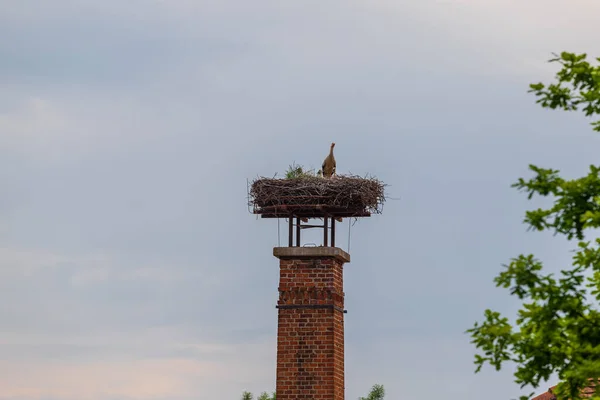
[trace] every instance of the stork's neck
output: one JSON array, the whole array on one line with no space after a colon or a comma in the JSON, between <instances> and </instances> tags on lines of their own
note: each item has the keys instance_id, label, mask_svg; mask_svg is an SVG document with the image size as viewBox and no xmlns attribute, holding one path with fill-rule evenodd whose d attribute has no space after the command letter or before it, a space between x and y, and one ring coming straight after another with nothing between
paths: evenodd
<instances>
[{"instance_id":1,"label":"stork's neck","mask_svg":"<svg viewBox=\"0 0 600 400\"><path fill-rule=\"evenodd\" d=\"M333 155L333 151L334 147L332 145L330 148L330 155Z\"/></svg>"}]
</instances>

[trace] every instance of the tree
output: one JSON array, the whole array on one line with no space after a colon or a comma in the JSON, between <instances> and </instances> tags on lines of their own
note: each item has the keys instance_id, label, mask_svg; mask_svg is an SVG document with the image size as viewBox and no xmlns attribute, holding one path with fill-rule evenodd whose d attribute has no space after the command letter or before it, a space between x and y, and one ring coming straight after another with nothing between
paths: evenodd
<instances>
[{"instance_id":1,"label":"tree","mask_svg":"<svg viewBox=\"0 0 600 400\"><path fill-rule=\"evenodd\" d=\"M253 400L253 394L250 392L245 391L242 393L242 397L241 400Z\"/></svg>"},{"instance_id":2,"label":"tree","mask_svg":"<svg viewBox=\"0 0 600 400\"><path fill-rule=\"evenodd\" d=\"M375 384L372 388L368 396L366 397L360 397L359 400L382 400L384 399L385 391L383 385L377 384Z\"/></svg>"},{"instance_id":3,"label":"tree","mask_svg":"<svg viewBox=\"0 0 600 400\"><path fill-rule=\"evenodd\" d=\"M358 400L383 400L385 393L383 385L376 384L372 387L371 391L367 397L362 397ZM276 394L274 391L270 397L267 392L263 392L256 400L276 400ZM245 391L242 395L242 400L253 400L253 396L252 393Z\"/></svg>"},{"instance_id":4,"label":"tree","mask_svg":"<svg viewBox=\"0 0 600 400\"><path fill-rule=\"evenodd\" d=\"M259 400L276 400L276 393L274 392L273 391L272 396L269 396L268 393L264 392L256 399Z\"/></svg>"},{"instance_id":5,"label":"tree","mask_svg":"<svg viewBox=\"0 0 600 400\"><path fill-rule=\"evenodd\" d=\"M258 400L276 400L276 394L274 391L271 396L266 392L262 392L257 399ZM244 391L242 394L242 400L253 400L253 394L250 392Z\"/></svg>"},{"instance_id":6,"label":"tree","mask_svg":"<svg viewBox=\"0 0 600 400\"><path fill-rule=\"evenodd\" d=\"M480 353L475 355L476 373L487 363L499 370L508 362L516 363L515 381L523 387L529 385L537 388L541 380L548 380L553 373L557 373L560 382L555 392L558 400L581 399L581 390L590 384L590 379L599 379L600 372L600 239L586 239L594 229L600 227L600 166L591 165L586 176L571 180L560 177L559 171L530 165L534 177L528 180L521 178L511 186L527 193L529 200L535 195L553 198L553 204L550 208L527 211L524 220L531 230L544 231L548 230L577 242L571 265L561 271L560 276L543 273L543 263L531 254L516 256L495 279L496 286L507 289L523 303L513 326L501 313L487 309L484 313L484 320L467 330ZM530 85L530 91L538 97L537 103L546 108L569 111L582 110L587 117L600 117L600 65L592 65L586 61L586 54L564 53L549 61L561 65L555 82L547 86L541 83ZM594 130L600 132L600 120L591 123ZM598 390L593 399L600 398L600 384ZM520 396L522 400L528 399L533 393L528 396Z\"/></svg>"}]
</instances>

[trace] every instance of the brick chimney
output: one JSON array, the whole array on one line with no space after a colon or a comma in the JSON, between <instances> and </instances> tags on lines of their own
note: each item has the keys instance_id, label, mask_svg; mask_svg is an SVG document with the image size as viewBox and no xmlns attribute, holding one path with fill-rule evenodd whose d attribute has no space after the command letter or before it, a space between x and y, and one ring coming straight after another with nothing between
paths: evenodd
<instances>
[{"instance_id":1,"label":"brick chimney","mask_svg":"<svg viewBox=\"0 0 600 400\"><path fill-rule=\"evenodd\" d=\"M274 256L280 259L280 275L278 309L277 375L276 384L277 400L317 399L322 400L344 400L344 314L343 265L351 260L349 254L336 247L275 247Z\"/></svg>"}]
</instances>

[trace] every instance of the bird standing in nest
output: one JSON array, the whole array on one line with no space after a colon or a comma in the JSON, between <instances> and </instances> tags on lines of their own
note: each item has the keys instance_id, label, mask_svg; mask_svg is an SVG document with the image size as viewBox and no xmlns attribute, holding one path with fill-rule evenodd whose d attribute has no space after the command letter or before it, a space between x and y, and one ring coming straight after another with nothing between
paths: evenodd
<instances>
[{"instance_id":1,"label":"bird standing in nest","mask_svg":"<svg viewBox=\"0 0 600 400\"><path fill-rule=\"evenodd\" d=\"M336 161L333 152L334 147L336 143L331 143L330 150L328 155L323 162L322 169L318 172L321 172L324 178L330 178L334 176L336 172ZM335 220L342 222L342 217L335 217Z\"/></svg>"},{"instance_id":2,"label":"bird standing in nest","mask_svg":"<svg viewBox=\"0 0 600 400\"><path fill-rule=\"evenodd\" d=\"M335 158L333 154L333 150L335 145L335 143L331 143L330 150L329 154L328 155L323 162L321 172L322 170L323 177L328 178L330 178L335 174L336 170L336 162Z\"/></svg>"}]
</instances>

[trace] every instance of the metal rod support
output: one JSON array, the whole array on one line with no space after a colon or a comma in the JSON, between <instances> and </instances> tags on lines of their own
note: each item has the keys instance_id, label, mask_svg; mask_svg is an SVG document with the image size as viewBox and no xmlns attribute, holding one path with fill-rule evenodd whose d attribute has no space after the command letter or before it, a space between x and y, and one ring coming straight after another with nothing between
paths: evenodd
<instances>
[{"instance_id":1,"label":"metal rod support","mask_svg":"<svg viewBox=\"0 0 600 400\"><path fill-rule=\"evenodd\" d=\"M334 247L335 247L335 219L333 216L331 219L331 246Z\"/></svg>"},{"instance_id":2,"label":"metal rod support","mask_svg":"<svg viewBox=\"0 0 600 400\"><path fill-rule=\"evenodd\" d=\"M296 217L296 246L299 247L301 246L301 225L301 221L299 217Z\"/></svg>"},{"instance_id":3,"label":"metal rod support","mask_svg":"<svg viewBox=\"0 0 600 400\"><path fill-rule=\"evenodd\" d=\"M324 216L324 241L323 246L327 247L328 245L328 216L326 213Z\"/></svg>"},{"instance_id":4,"label":"metal rod support","mask_svg":"<svg viewBox=\"0 0 600 400\"><path fill-rule=\"evenodd\" d=\"M293 247L293 215L290 215L289 218L289 236L288 241L289 247Z\"/></svg>"},{"instance_id":5,"label":"metal rod support","mask_svg":"<svg viewBox=\"0 0 600 400\"><path fill-rule=\"evenodd\" d=\"M305 225L301 225L301 229L317 228L321 228L322 230L323 226L324 225L317 225L303 224Z\"/></svg>"}]
</instances>

